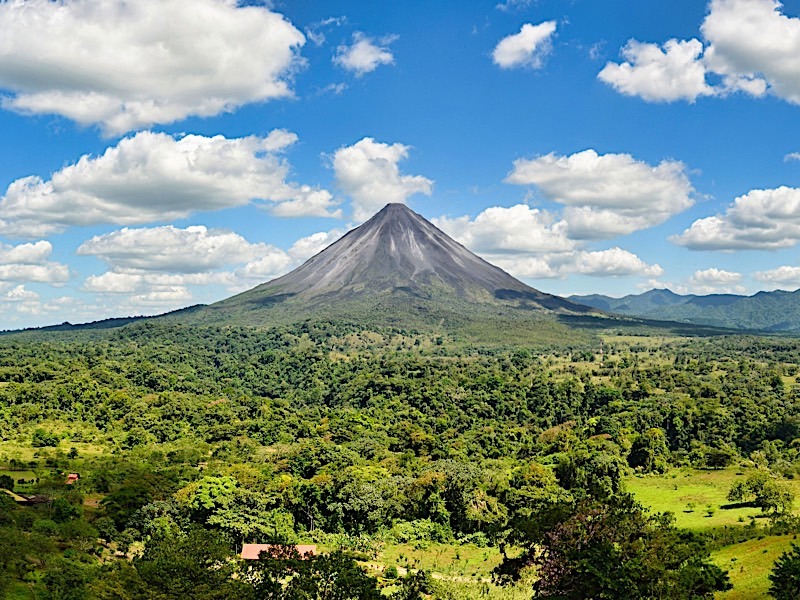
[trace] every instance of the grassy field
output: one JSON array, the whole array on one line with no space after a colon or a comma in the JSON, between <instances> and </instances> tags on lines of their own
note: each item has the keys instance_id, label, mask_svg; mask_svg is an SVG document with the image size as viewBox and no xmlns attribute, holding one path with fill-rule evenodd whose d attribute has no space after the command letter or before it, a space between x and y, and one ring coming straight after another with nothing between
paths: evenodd
<instances>
[{"instance_id":1,"label":"grassy field","mask_svg":"<svg viewBox=\"0 0 800 600\"><path fill-rule=\"evenodd\" d=\"M760 523L763 519L760 509L749 507L723 508L730 504L726 498L729 489L736 480L745 478L753 470L736 467L730 467L726 469L715 470L677 469L660 476L641 476L631 477L626 480L627 489L643 504L658 512L671 512L676 516L676 526L696 530L701 530L728 525L746 524L753 517ZM784 480L794 491L796 496L800 498L800 480Z\"/></svg>"},{"instance_id":2,"label":"grassy field","mask_svg":"<svg viewBox=\"0 0 800 600\"><path fill-rule=\"evenodd\" d=\"M454 545L434 543L425 543L421 544L402 544L386 546L380 556L380 564L413 570L424 570L457 580L476 581L490 579L492 570L501 563L502 557L497 547L480 548L474 545Z\"/></svg>"},{"instance_id":3,"label":"grassy field","mask_svg":"<svg viewBox=\"0 0 800 600\"><path fill-rule=\"evenodd\" d=\"M631 477L626 482L628 488L641 503L658 512L674 512L679 527L700 531L715 527L745 525L754 517L759 525L765 521L758 508L721 508L728 504L726 495L733 482L746 476L753 470L731 467L714 471L691 469L676 469L664 475ZM767 577L779 555L787 550L796 536L766 536L723 548L713 554L714 562L728 571L734 587L731 591L716 596L721 600L753 600L767 598L769 583ZM800 480L785 480L786 484L792 487L796 495L800 498ZM695 503L691 511L689 503Z\"/></svg>"},{"instance_id":4,"label":"grassy field","mask_svg":"<svg viewBox=\"0 0 800 600\"><path fill-rule=\"evenodd\" d=\"M794 534L784 536L767 536L761 539L752 540L724 548L713 555L713 561L719 566L728 570L734 588L728 592L716 595L719 600L754 600L766 598L769 585L768 575L771 571L775 560L790 547L790 543L796 540Z\"/></svg>"}]
</instances>

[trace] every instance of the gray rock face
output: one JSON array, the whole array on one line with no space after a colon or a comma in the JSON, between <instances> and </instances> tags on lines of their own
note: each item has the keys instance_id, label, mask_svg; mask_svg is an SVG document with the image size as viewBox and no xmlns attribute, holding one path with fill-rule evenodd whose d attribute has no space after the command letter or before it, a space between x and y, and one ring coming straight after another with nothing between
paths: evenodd
<instances>
[{"instance_id":1,"label":"gray rock face","mask_svg":"<svg viewBox=\"0 0 800 600\"><path fill-rule=\"evenodd\" d=\"M585 308L560 298L543 293L521 282L499 268L485 261L448 236L428 221L402 204L389 204L365 223L351 231L293 271L256 288L247 294L276 294L307 299L324 295L335 301L335 296L352 297L356 295L388 293L400 289L416 296L428 296L434 290L439 296L453 294L465 300L481 302L532 302L544 308L574 312L585 312Z\"/></svg>"},{"instance_id":2,"label":"gray rock face","mask_svg":"<svg viewBox=\"0 0 800 600\"><path fill-rule=\"evenodd\" d=\"M581 314L596 310L536 290L480 258L404 205L390 203L368 221L351 231L290 273L220 302L175 315L172 319L183 322L258 325L317 320L343 319L383 325L456 329L466 323L490 323L483 328L514 327L508 323L530 322L530 318L554 313Z\"/></svg>"},{"instance_id":3,"label":"gray rock face","mask_svg":"<svg viewBox=\"0 0 800 600\"><path fill-rule=\"evenodd\" d=\"M526 286L503 271L481 259L402 204L389 204L365 223L350 232L295 270L270 283L283 286L287 292L311 294L369 284L394 282L398 285L428 284L437 279L442 283L462 293L477 286L491 292L505 288L522 290Z\"/></svg>"}]
</instances>

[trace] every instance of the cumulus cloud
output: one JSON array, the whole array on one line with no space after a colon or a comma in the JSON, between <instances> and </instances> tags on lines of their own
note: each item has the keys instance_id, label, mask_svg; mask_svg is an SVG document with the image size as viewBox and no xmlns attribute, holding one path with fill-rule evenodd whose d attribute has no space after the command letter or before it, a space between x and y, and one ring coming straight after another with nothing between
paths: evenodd
<instances>
[{"instance_id":1,"label":"cumulus cloud","mask_svg":"<svg viewBox=\"0 0 800 600\"><path fill-rule=\"evenodd\" d=\"M800 288L800 267L792 266L781 266L774 269L758 272L752 276L757 280L784 289L788 289L792 290Z\"/></svg>"},{"instance_id":2,"label":"cumulus cloud","mask_svg":"<svg viewBox=\"0 0 800 600\"><path fill-rule=\"evenodd\" d=\"M9 302L23 302L38 301L40 297L38 293L26 289L25 286L20 284L8 291L0 295L0 301L8 303Z\"/></svg>"},{"instance_id":3,"label":"cumulus cloud","mask_svg":"<svg viewBox=\"0 0 800 600\"><path fill-rule=\"evenodd\" d=\"M318 232L300 239L295 242L288 251L289 256L298 261L304 261L323 250L343 236L347 232L337 229L326 232Z\"/></svg>"},{"instance_id":4,"label":"cumulus cloud","mask_svg":"<svg viewBox=\"0 0 800 600\"><path fill-rule=\"evenodd\" d=\"M577 243L566 236L567 224L554 218L550 213L523 205L518 205L509 208L499 207L488 208L474 218L464 217L453 218L441 217L433 221L435 225L490 262L518 277L535 279L546 278L562 278L574 273L594 276L611 277L633 276L640 277L659 277L664 271L659 265L649 265L632 253L617 247L606 250L590 251L580 248Z\"/></svg>"},{"instance_id":5,"label":"cumulus cloud","mask_svg":"<svg viewBox=\"0 0 800 600\"><path fill-rule=\"evenodd\" d=\"M547 21L536 25L528 23L522 25L520 32L506 37L499 42L492 53L493 62L504 69L508 69L520 67L541 68L544 60L551 50L552 46L552 37L556 30L556 21Z\"/></svg>"},{"instance_id":6,"label":"cumulus cloud","mask_svg":"<svg viewBox=\"0 0 800 600\"><path fill-rule=\"evenodd\" d=\"M241 291L280 276L340 237L341 231L321 232L297 240L288 251L263 243L251 243L234 232L197 226L182 228L165 226L160 227L133 229L125 228L111 233L93 237L78 248L77 253L84 256L94 256L106 263L108 270L102 273L88 276L82 285L84 291L117 298L113 304L117 311L147 312L147 307L158 307L165 310L187 305L192 302L196 291L201 288L211 289L224 288L228 293Z\"/></svg>"},{"instance_id":7,"label":"cumulus cloud","mask_svg":"<svg viewBox=\"0 0 800 600\"><path fill-rule=\"evenodd\" d=\"M800 161L800 152L791 152L793 153L789 153L784 156L784 162L795 161Z\"/></svg>"},{"instance_id":8,"label":"cumulus cloud","mask_svg":"<svg viewBox=\"0 0 800 600\"><path fill-rule=\"evenodd\" d=\"M441 217L433 220L434 224L472 250L478 252L500 253L505 252L533 252L542 253L571 251L576 244L566 236L566 223L555 219L550 213L523 205L517 205L509 208L501 207L489 207L472 220L467 216L456 218Z\"/></svg>"},{"instance_id":9,"label":"cumulus cloud","mask_svg":"<svg viewBox=\"0 0 800 600\"><path fill-rule=\"evenodd\" d=\"M610 249L590 252L586 251L576 253L573 260L564 265L561 269L567 272L577 273L595 276L629 276L660 277L664 272L659 264L649 265L634 254L618 247Z\"/></svg>"},{"instance_id":10,"label":"cumulus cloud","mask_svg":"<svg viewBox=\"0 0 800 600\"><path fill-rule=\"evenodd\" d=\"M573 274L587 275L594 277L660 277L665 272L659 264L648 264L635 254L618 247L609 249L596 251L579 250L561 253L547 253L536 256L521 254L485 254L484 256L493 263L517 277L526 278L564 278Z\"/></svg>"},{"instance_id":11,"label":"cumulus cloud","mask_svg":"<svg viewBox=\"0 0 800 600\"><path fill-rule=\"evenodd\" d=\"M34 282L61 285L69 279L69 268L64 264L49 260L52 250L52 244L45 240L32 243L22 244L15 246L0 244L0 282Z\"/></svg>"},{"instance_id":12,"label":"cumulus cloud","mask_svg":"<svg viewBox=\"0 0 800 600\"><path fill-rule=\"evenodd\" d=\"M296 135L278 129L265 137L252 136L241 138L209 137L190 135L177 138L162 133L142 132L122 140L99 156L84 155L79 161L56 172L48 181L34 175L11 182L0 202L0 234L33 237L63 230L67 227L111 223L121 225L131 225L182 218L198 211L208 211L244 205L256 200L280 215L339 216L331 194L325 190L286 182L290 167L280 152L296 141Z\"/></svg>"},{"instance_id":13,"label":"cumulus cloud","mask_svg":"<svg viewBox=\"0 0 800 600\"><path fill-rule=\"evenodd\" d=\"M71 0L56 2L48 0L12 0L0 3L0 86L12 93L2 103L5 108L25 113L62 115L83 125L99 124L108 135L144 128L156 123L169 123L191 116L212 116L250 103L291 96L290 77L302 62L297 53L306 39L287 19L260 6L240 6L232 0Z\"/></svg>"},{"instance_id":14,"label":"cumulus cloud","mask_svg":"<svg viewBox=\"0 0 800 600\"><path fill-rule=\"evenodd\" d=\"M377 40L357 31L354 35L352 44L339 46L333 59L334 64L354 73L356 77L360 77L375 70L382 65L389 65L394 63L394 56L387 46L396 40L396 35Z\"/></svg>"},{"instance_id":15,"label":"cumulus cloud","mask_svg":"<svg viewBox=\"0 0 800 600\"><path fill-rule=\"evenodd\" d=\"M706 67L701 59L704 49L702 43L696 39L681 41L673 39L665 43L662 49L656 44L642 43L632 39L620 52L625 61L620 64L609 62L598 75L600 79L624 95L637 96L649 101L664 101L687 100L693 103L699 96L714 95L716 91L706 83Z\"/></svg>"},{"instance_id":16,"label":"cumulus cloud","mask_svg":"<svg viewBox=\"0 0 800 600\"><path fill-rule=\"evenodd\" d=\"M700 294L729 293L744 293L745 289L740 283L742 279L742 274L735 272L717 269L712 267L704 270L698 270L688 279L688 287L693 293Z\"/></svg>"},{"instance_id":17,"label":"cumulus cloud","mask_svg":"<svg viewBox=\"0 0 800 600\"><path fill-rule=\"evenodd\" d=\"M354 218L358 221L365 221L387 203L405 203L410 196L419 193L430 195L432 191L433 181L425 177L417 175L401 175L398 163L408 157L409 147L399 143L389 144L377 142L372 138L366 137L351 146L343 147L336 151L333 158L333 167L338 186L352 199Z\"/></svg>"},{"instance_id":18,"label":"cumulus cloud","mask_svg":"<svg viewBox=\"0 0 800 600\"><path fill-rule=\"evenodd\" d=\"M77 250L77 254L95 256L116 268L177 273L196 273L220 268L227 265L245 262L263 255L268 248L267 244L252 244L239 235L230 231L209 229L204 226L191 226L183 229L171 226L135 229L125 228L114 232L94 237L82 244Z\"/></svg>"},{"instance_id":19,"label":"cumulus cloud","mask_svg":"<svg viewBox=\"0 0 800 600\"><path fill-rule=\"evenodd\" d=\"M627 154L611 154L601 155L590 149L568 156L559 156L552 153L533 159L521 159L514 161L514 167L505 182L521 185L535 185L546 199L565 205L564 217L568 236L573 239L608 239L657 225L692 205L693 188L685 172L685 166L682 162L666 160L654 167Z\"/></svg>"},{"instance_id":20,"label":"cumulus cloud","mask_svg":"<svg viewBox=\"0 0 800 600\"><path fill-rule=\"evenodd\" d=\"M623 63L608 63L598 77L624 94L639 96L648 101L696 100L700 96L723 96L733 92L742 92L758 98L771 93L793 104L800 104L800 63L795 59L800 53L800 18L788 16L782 12L783 4L778 0L710 0L707 14L700 28L704 42L694 39L686 41L669 40L662 49L655 44L647 44L632 40L622 50Z\"/></svg>"},{"instance_id":21,"label":"cumulus cloud","mask_svg":"<svg viewBox=\"0 0 800 600\"><path fill-rule=\"evenodd\" d=\"M782 186L774 189L757 189L735 199L724 214L708 217L694 221L690 227L681 234L670 238L673 242L694 250L740 250L744 249L765 250L774 250L795 246L800 239L800 189Z\"/></svg>"}]
</instances>

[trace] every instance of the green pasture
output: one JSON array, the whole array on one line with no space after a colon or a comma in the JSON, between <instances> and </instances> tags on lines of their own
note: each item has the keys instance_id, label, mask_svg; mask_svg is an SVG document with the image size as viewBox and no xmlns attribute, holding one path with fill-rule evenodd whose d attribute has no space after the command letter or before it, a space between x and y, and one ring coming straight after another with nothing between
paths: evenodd
<instances>
[{"instance_id":1,"label":"green pasture","mask_svg":"<svg viewBox=\"0 0 800 600\"><path fill-rule=\"evenodd\" d=\"M732 590L717 595L718 600L754 600L766 598L769 585L768 576L776 559L790 547L790 543L797 537L793 535L769 536L726 547L714 553L712 559L719 566L728 570L731 581L734 586Z\"/></svg>"},{"instance_id":2,"label":"green pasture","mask_svg":"<svg viewBox=\"0 0 800 600\"><path fill-rule=\"evenodd\" d=\"M657 512L669 512L674 513L677 527L698 530L748 523L754 517L759 523L764 518L759 508L741 507L724 508L730 504L726 498L729 489L736 480L746 478L752 469L737 467L730 467L725 469L713 470L702 470L686 468L672 470L666 474L657 476L649 475L630 477L626 479L627 488L639 502ZM794 491L800 504L800 480L784 480Z\"/></svg>"},{"instance_id":3,"label":"green pasture","mask_svg":"<svg viewBox=\"0 0 800 600\"><path fill-rule=\"evenodd\" d=\"M379 561L384 567L392 566L412 571L423 570L460 581L480 581L490 579L493 570L503 559L497 547L479 547L472 544L458 545L424 542L414 544L387 545L380 554Z\"/></svg>"}]
</instances>

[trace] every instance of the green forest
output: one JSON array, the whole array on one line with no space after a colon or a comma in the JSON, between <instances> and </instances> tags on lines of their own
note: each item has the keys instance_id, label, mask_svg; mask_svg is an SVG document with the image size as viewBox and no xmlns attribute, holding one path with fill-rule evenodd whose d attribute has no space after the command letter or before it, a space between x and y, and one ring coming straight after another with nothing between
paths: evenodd
<instances>
[{"instance_id":1,"label":"green forest","mask_svg":"<svg viewBox=\"0 0 800 600\"><path fill-rule=\"evenodd\" d=\"M143 321L114 329L20 333L0 336L0 489L0 587L3 597L15 599L208 598L569 598L796 598L800 584L800 549L793 545L800 526L795 498L800 489L800 339L733 335L692 337L672 331L616 328L584 330L546 342L479 344L450 334L377 326L368 330L349 322L302 323L273 328L191 327ZM239 558L246 543L271 544L257 561ZM315 544L317 554L300 555L296 544Z\"/></svg>"}]
</instances>

